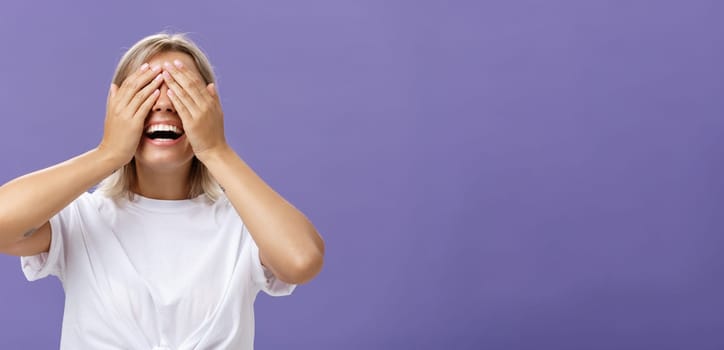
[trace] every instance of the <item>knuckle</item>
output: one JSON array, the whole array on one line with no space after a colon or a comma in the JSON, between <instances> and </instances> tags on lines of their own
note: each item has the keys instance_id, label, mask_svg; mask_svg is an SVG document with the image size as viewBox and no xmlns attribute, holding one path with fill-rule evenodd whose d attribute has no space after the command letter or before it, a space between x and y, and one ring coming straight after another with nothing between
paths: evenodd
<instances>
[{"instance_id":1,"label":"knuckle","mask_svg":"<svg viewBox=\"0 0 724 350\"><path fill-rule=\"evenodd\" d=\"M146 105L148 104L150 99L146 96L142 96L144 97L139 97L139 98L137 102L138 108L142 108Z\"/></svg>"},{"instance_id":2,"label":"knuckle","mask_svg":"<svg viewBox=\"0 0 724 350\"><path fill-rule=\"evenodd\" d=\"M143 87L143 89L139 92L145 95L150 95L155 88L156 88L155 84L150 84L150 83Z\"/></svg>"},{"instance_id":3,"label":"knuckle","mask_svg":"<svg viewBox=\"0 0 724 350\"><path fill-rule=\"evenodd\" d=\"M134 102L139 105L146 101L147 97L146 95L145 97L144 91L140 91L135 97L134 95Z\"/></svg>"},{"instance_id":4,"label":"knuckle","mask_svg":"<svg viewBox=\"0 0 724 350\"><path fill-rule=\"evenodd\" d=\"M141 101L140 102L139 97L137 93L131 100L130 99L128 106L135 106L139 105Z\"/></svg>"},{"instance_id":5,"label":"knuckle","mask_svg":"<svg viewBox=\"0 0 724 350\"><path fill-rule=\"evenodd\" d=\"M138 76L129 82L129 87L135 90L140 88L141 86L141 81Z\"/></svg>"}]
</instances>

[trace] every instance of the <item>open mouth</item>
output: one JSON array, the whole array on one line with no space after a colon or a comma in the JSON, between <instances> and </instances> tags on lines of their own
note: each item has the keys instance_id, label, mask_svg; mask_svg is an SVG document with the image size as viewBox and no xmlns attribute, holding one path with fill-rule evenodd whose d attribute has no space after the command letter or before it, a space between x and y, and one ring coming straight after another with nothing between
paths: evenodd
<instances>
[{"instance_id":1,"label":"open mouth","mask_svg":"<svg viewBox=\"0 0 724 350\"><path fill-rule=\"evenodd\" d=\"M176 140L181 137L184 133L184 131L173 125L165 124L155 124L147 127L145 131L145 136L152 140L163 141L171 141Z\"/></svg>"}]
</instances>

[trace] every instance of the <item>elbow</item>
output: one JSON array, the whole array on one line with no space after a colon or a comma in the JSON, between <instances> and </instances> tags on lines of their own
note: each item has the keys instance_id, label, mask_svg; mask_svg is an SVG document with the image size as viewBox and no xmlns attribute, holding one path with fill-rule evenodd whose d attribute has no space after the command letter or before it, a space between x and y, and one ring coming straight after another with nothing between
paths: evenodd
<instances>
[{"instance_id":1,"label":"elbow","mask_svg":"<svg viewBox=\"0 0 724 350\"><path fill-rule=\"evenodd\" d=\"M318 275L322 268L323 264L323 257L320 256L317 258L301 261L293 264L293 266L279 276L279 279L287 283L294 284L303 284L308 282Z\"/></svg>"},{"instance_id":2,"label":"elbow","mask_svg":"<svg viewBox=\"0 0 724 350\"><path fill-rule=\"evenodd\" d=\"M0 254L9 255L18 255L15 251L16 246L15 242L10 241L6 239L3 236L3 238L0 242ZM0 235L2 235L1 232Z\"/></svg>"},{"instance_id":3,"label":"elbow","mask_svg":"<svg viewBox=\"0 0 724 350\"><path fill-rule=\"evenodd\" d=\"M311 252L305 254L301 254L290 260L285 271L280 271L278 278L284 282L297 285L307 283L317 276L323 267L324 259L324 249L322 245L321 249L315 249Z\"/></svg>"},{"instance_id":4,"label":"elbow","mask_svg":"<svg viewBox=\"0 0 724 350\"><path fill-rule=\"evenodd\" d=\"M7 238L12 237L14 237L10 234L7 234L6 231L8 226L7 224L7 220L4 220L4 219L1 212L0 215L0 253L5 253L9 248L7 247L11 246L13 242L9 239Z\"/></svg>"}]
</instances>

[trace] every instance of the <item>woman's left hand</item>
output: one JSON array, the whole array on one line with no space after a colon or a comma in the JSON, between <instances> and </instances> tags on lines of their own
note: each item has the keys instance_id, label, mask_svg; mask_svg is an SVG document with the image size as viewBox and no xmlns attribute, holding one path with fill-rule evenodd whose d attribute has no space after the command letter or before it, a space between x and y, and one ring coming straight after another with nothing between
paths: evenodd
<instances>
[{"instance_id":1,"label":"woman's left hand","mask_svg":"<svg viewBox=\"0 0 724 350\"><path fill-rule=\"evenodd\" d=\"M197 158L201 158L205 154L227 147L224 133L222 108L215 84L211 83L207 85L200 76L183 65L180 61L176 60L172 63L166 62L163 68L163 77L168 88L167 93L176 110L182 122L185 134Z\"/></svg>"}]
</instances>

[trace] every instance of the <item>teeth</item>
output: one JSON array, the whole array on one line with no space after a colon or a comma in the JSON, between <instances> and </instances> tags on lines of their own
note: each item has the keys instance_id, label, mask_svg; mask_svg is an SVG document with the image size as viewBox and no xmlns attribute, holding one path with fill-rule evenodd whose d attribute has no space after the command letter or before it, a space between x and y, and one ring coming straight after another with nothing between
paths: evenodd
<instances>
[{"instance_id":1,"label":"teeth","mask_svg":"<svg viewBox=\"0 0 724 350\"><path fill-rule=\"evenodd\" d=\"M171 131L177 134L181 134L183 132L179 128L173 125L163 124L155 124L150 126L146 129L146 133L151 133L157 131Z\"/></svg>"}]
</instances>

